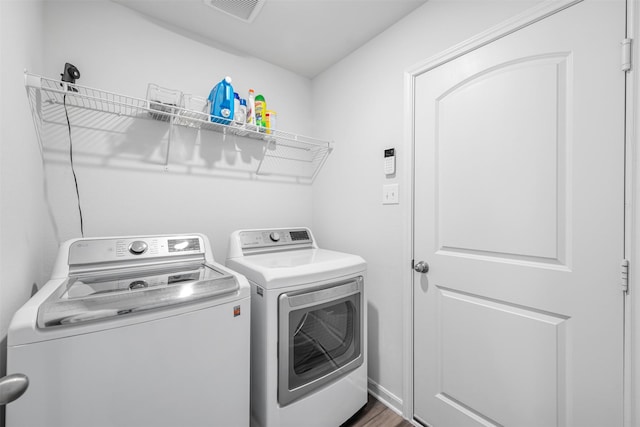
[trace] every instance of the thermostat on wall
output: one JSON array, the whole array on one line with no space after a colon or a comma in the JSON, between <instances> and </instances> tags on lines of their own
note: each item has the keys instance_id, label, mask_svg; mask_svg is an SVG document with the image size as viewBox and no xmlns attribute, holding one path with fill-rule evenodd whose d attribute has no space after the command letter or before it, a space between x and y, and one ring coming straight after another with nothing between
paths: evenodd
<instances>
[{"instance_id":1,"label":"thermostat on wall","mask_svg":"<svg viewBox=\"0 0 640 427\"><path fill-rule=\"evenodd\" d=\"M384 173L387 175L391 175L395 173L395 148L389 148L384 150Z\"/></svg>"}]
</instances>

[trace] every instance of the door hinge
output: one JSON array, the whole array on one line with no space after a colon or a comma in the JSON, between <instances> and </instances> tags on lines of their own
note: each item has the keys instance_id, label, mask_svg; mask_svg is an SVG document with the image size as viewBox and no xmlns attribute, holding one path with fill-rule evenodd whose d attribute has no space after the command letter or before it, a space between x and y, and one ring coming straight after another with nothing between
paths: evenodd
<instances>
[{"instance_id":1,"label":"door hinge","mask_svg":"<svg viewBox=\"0 0 640 427\"><path fill-rule=\"evenodd\" d=\"M623 292L626 293L628 292L629 282L628 278L629 268L629 261L625 259L621 261L621 287Z\"/></svg>"},{"instance_id":2,"label":"door hinge","mask_svg":"<svg viewBox=\"0 0 640 427\"><path fill-rule=\"evenodd\" d=\"M632 62L632 39L626 38L621 42L622 52L622 58L621 56L622 62L621 67L622 71L627 72L631 70Z\"/></svg>"}]
</instances>

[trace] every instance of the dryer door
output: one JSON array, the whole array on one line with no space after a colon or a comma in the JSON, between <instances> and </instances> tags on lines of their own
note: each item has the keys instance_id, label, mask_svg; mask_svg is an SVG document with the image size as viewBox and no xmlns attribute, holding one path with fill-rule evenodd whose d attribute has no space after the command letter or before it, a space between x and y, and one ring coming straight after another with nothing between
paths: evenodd
<instances>
[{"instance_id":1,"label":"dryer door","mask_svg":"<svg viewBox=\"0 0 640 427\"><path fill-rule=\"evenodd\" d=\"M324 288L292 293L285 293L279 296L279 373L278 402L283 406L340 377L363 364L363 278L359 277L347 282L340 282Z\"/></svg>"}]
</instances>

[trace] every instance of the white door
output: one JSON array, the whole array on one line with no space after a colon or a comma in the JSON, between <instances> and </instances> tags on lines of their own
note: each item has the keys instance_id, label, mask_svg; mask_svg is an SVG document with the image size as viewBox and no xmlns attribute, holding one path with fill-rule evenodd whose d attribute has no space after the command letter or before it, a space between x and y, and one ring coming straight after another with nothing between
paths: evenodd
<instances>
[{"instance_id":1,"label":"white door","mask_svg":"<svg viewBox=\"0 0 640 427\"><path fill-rule=\"evenodd\" d=\"M515 427L578 426L622 426L623 413L623 294L620 287L620 265L623 258L624 160L624 74L621 70L620 43L624 37L625 5L621 0L595 1L587 0L415 77L415 167L414 258L429 264L429 273L414 273L414 418L435 427L493 425Z\"/></svg>"}]
</instances>

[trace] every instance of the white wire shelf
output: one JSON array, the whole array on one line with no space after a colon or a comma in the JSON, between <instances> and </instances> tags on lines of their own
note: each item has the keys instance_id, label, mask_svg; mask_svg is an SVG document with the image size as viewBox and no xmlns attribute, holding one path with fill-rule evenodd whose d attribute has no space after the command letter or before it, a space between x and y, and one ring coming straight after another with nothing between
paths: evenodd
<instances>
[{"instance_id":1,"label":"white wire shelf","mask_svg":"<svg viewBox=\"0 0 640 427\"><path fill-rule=\"evenodd\" d=\"M223 119L201 112L180 107L128 96L75 84L71 84L25 72L25 84L34 119L46 120L48 115L52 114L51 109L65 105L71 108L78 108L95 112L139 119L146 119L167 122L171 126L179 126L193 128L257 140L263 143L263 155L255 171L257 175L276 175L296 178L302 182L313 182L333 148L332 142L295 134L275 129L269 130L252 125L222 124ZM169 132L169 146L167 150L166 163L168 163L172 132ZM36 122L37 133L40 139L40 128Z\"/></svg>"}]
</instances>

